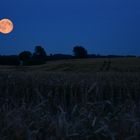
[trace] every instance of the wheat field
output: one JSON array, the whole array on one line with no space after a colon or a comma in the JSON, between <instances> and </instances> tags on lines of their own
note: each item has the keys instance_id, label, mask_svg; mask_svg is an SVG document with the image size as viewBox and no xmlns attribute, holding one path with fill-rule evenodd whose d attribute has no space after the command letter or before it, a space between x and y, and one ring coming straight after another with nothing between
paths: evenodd
<instances>
[{"instance_id":1,"label":"wheat field","mask_svg":"<svg viewBox=\"0 0 140 140\"><path fill-rule=\"evenodd\" d=\"M115 58L113 59L101 58L99 59L66 60L54 61L50 61L43 65L37 66L0 66L0 139L3 140L139 140L140 136L140 62L140 58Z\"/></svg>"}]
</instances>

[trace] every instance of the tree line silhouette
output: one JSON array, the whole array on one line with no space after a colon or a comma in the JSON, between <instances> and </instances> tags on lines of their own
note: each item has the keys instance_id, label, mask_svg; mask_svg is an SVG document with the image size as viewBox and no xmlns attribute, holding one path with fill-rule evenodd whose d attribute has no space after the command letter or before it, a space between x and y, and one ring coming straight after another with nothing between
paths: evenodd
<instances>
[{"instance_id":1,"label":"tree line silhouette","mask_svg":"<svg viewBox=\"0 0 140 140\"><path fill-rule=\"evenodd\" d=\"M35 46L34 52L33 53L29 51L23 51L17 55L4 56L0 56L0 65L37 65L46 63L46 61L56 60L65 59L83 58L87 58L88 56L87 51L84 47L80 46L77 46L73 47L73 55L59 54L54 54L54 55L52 54L48 55L45 50L42 46Z\"/></svg>"},{"instance_id":2,"label":"tree line silhouette","mask_svg":"<svg viewBox=\"0 0 140 140\"><path fill-rule=\"evenodd\" d=\"M0 54L0 65L38 65L46 63L48 61L64 59L72 59L93 58L105 58L122 57L135 57L137 56L131 55L126 56L114 55L100 55L92 54L88 54L87 50L82 46L77 46L73 47L73 55L59 54L52 54L48 55L45 50L42 46L35 46L34 52L33 53L29 51L23 51L18 55L2 56Z\"/></svg>"}]
</instances>

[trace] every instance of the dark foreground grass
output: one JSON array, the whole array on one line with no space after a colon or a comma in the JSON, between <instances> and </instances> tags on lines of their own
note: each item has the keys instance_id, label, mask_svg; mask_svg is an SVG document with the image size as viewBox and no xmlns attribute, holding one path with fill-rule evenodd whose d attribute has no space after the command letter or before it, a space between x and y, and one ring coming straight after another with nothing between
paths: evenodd
<instances>
[{"instance_id":1,"label":"dark foreground grass","mask_svg":"<svg viewBox=\"0 0 140 140\"><path fill-rule=\"evenodd\" d=\"M140 73L135 73L127 72L129 73L109 72L101 72L85 74L68 73L28 72L1 72L0 75L0 139L3 140L139 140L140 136Z\"/></svg>"}]
</instances>

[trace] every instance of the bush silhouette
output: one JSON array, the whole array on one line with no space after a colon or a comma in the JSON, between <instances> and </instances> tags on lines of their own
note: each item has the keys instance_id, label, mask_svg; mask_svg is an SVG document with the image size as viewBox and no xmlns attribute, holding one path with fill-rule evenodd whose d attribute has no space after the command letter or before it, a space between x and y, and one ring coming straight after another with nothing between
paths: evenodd
<instances>
[{"instance_id":1,"label":"bush silhouette","mask_svg":"<svg viewBox=\"0 0 140 140\"><path fill-rule=\"evenodd\" d=\"M30 51L24 51L19 54L19 58L23 65L24 64L30 59L31 59L32 55L32 53Z\"/></svg>"}]
</instances>

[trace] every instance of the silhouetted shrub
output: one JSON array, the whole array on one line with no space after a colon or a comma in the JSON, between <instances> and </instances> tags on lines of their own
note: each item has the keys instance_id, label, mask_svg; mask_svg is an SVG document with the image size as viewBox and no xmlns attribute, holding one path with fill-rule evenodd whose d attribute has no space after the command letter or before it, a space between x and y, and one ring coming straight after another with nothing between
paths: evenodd
<instances>
[{"instance_id":1,"label":"silhouetted shrub","mask_svg":"<svg viewBox=\"0 0 140 140\"><path fill-rule=\"evenodd\" d=\"M29 51L24 51L19 54L19 58L22 64L25 65L26 65L27 61L29 61L31 59L32 55L33 54Z\"/></svg>"}]
</instances>

